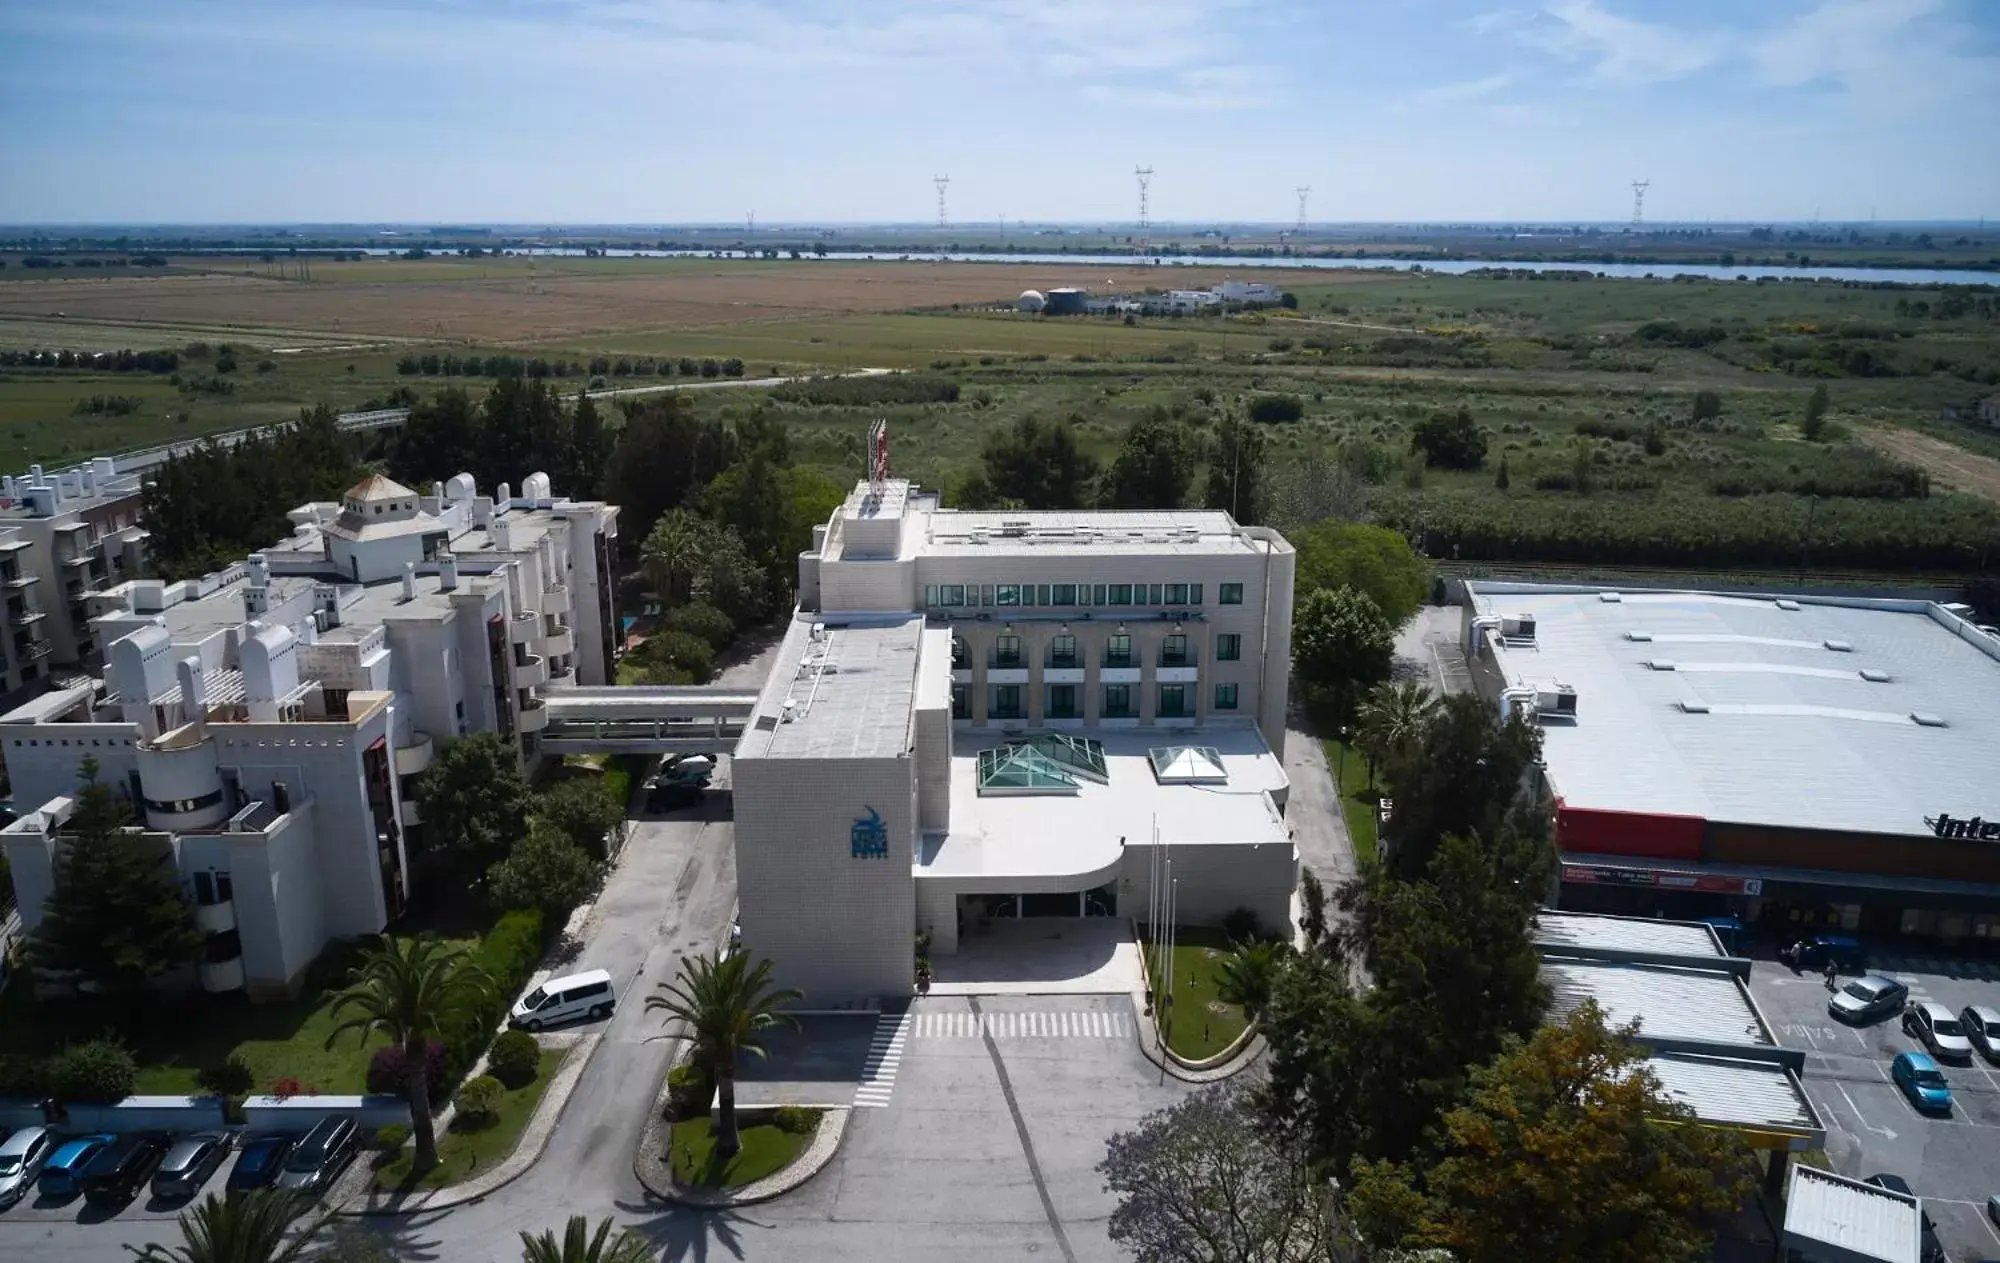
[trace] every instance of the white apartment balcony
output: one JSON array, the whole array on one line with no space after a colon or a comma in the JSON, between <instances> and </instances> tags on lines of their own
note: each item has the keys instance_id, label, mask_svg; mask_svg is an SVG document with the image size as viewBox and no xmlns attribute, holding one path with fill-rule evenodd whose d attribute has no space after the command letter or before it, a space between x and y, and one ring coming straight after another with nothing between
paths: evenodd
<instances>
[{"instance_id":1,"label":"white apartment balcony","mask_svg":"<svg viewBox=\"0 0 2000 1263\"><path fill-rule=\"evenodd\" d=\"M519 612L514 615L509 631L510 643L525 645L532 644L540 635L540 615L536 612Z\"/></svg>"},{"instance_id":2,"label":"white apartment balcony","mask_svg":"<svg viewBox=\"0 0 2000 1263\"><path fill-rule=\"evenodd\" d=\"M1029 670L1024 664L1014 666L989 666L985 674L987 684L1025 684L1029 682Z\"/></svg>"},{"instance_id":3,"label":"white apartment balcony","mask_svg":"<svg viewBox=\"0 0 2000 1263\"><path fill-rule=\"evenodd\" d=\"M513 685L519 689L536 688L548 681L549 675L547 659L538 655L529 655L524 661L517 664L513 670Z\"/></svg>"},{"instance_id":4,"label":"white apartment balcony","mask_svg":"<svg viewBox=\"0 0 2000 1263\"><path fill-rule=\"evenodd\" d=\"M573 629L564 627L543 637L540 642L541 653L549 657L558 657L569 656L575 652L575 641Z\"/></svg>"},{"instance_id":5,"label":"white apartment balcony","mask_svg":"<svg viewBox=\"0 0 2000 1263\"><path fill-rule=\"evenodd\" d=\"M194 911L195 920L198 927L207 934L220 934L237 928L237 921L232 898L210 903L196 905Z\"/></svg>"},{"instance_id":6,"label":"white apartment balcony","mask_svg":"<svg viewBox=\"0 0 2000 1263\"><path fill-rule=\"evenodd\" d=\"M1099 679L1101 683L1110 684L1114 683L1133 684L1141 682L1143 669L1137 666L1123 667L1107 667L1100 668Z\"/></svg>"},{"instance_id":7,"label":"white apartment balcony","mask_svg":"<svg viewBox=\"0 0 2000 1263\"><path fill-rule=\"evenodd\" d=\"M1194 666L1180 666L1174 667L1162 666L1157 669L1155 679L1161 683L1196 683L1199 678L1199 669Z\"/></svg>"},{"instance_id":8,"label":"white apartment balcony","mask_svg":"<svg viewBox=\"0 0 2000 1263\"><path fill-rule=\"evenodd\" d=\"M546 702L538 698L532 700L521 708L519 716L519 729L525 733L538 732L545 728L548 722L548 711Z\"/></svg>"},{"instance_id":9,"label":"white apartment balcony","mask_svg":"<svg viewBox=\"0 0 2000 1263\"><path fill-rule=\"evenodd\" d=\"M419 805L415 800L405 798L400 801L399 814L398 818L404 827L413 827L422 824L422 817Z\"/></svg>"},{"instance_id":10,"label":"white apartment balcony","mask_svg":"<svg viewBox=\"0 0 2000 1263\"><path fill-rule=\"evenodd\" d=\"M397 776L408 776L421 773L430 766L434 758L434 744L430 735L422 732L412 732L412 744L396 749L394 753L394 766Z\"/></svg>"},{"instance_id":11,"label":"white apartment balcony","mask_svg":"<svg viewBox=\"0 0 2000 1263\"><path fill-rule=\"evenodd\" d=\"M540 601L540 612L546 615L556 615L568 613L572 607L570 594L567 586L563 584L556 584L546 588Z\"/></svg>"},{"instance_id":12,"label":"white apartment balcony","mask_svg":"<svg viewBox=\"0 0 2000 1263\"><path fill-rule=\"evenodd\" d=\"M1042 672L1043 683L1054 684L1083 684L1086 677L1085 668L1077 666L1075 667L1045 667Z\"/></svg>"},{"instance_id":13,"label":"white apartment balcony","mask_svg":"<svg viewBox=\"0 0 2000 1263\"><path fill-rule=\"evenodd\" d=\"M244 972L242 960L239 956L233 959L218 963L203 963L198 966L199 981L204 991L218 993L240 990L244 985Z\"/></svg>"}]
</instances>

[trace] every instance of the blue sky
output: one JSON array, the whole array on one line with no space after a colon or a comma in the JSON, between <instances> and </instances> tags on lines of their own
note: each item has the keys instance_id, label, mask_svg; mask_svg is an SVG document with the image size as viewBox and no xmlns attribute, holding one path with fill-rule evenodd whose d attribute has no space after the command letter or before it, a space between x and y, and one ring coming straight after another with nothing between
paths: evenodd
<instances>
[{"instance_id":1,"label":"blue sky","mask_svg":"<svg viewBox=\"0 0 2000 1263\"><path fill-rule=\"evenodd\" d=\"M925 220L934 214L933 174L949 174L953 220L1131 220L1135 163L1152 164L1154 220L1290 220L1302 184L1313 220L1624 219L1633 178L1650 178L1649 220L2000 218L2000 0L1134 0L60 0L4 0L0 15L0 222L656 222Z\"/></svg>"}]
</instances>

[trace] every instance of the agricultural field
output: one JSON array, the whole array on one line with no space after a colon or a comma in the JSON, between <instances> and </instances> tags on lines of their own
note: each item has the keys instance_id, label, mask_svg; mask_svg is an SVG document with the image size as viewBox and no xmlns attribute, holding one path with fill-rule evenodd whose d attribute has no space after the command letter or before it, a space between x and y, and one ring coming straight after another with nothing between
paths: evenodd
<instances>
[{"instance_id":1,"label":"agricultural field","mask_svg":"<svg viewBox=\"0 0 2000 1263\"><path fill-rule=\"evenodd\" d=\"M859 474L866 423L888 418L898 471L947 489L976 474L987 438L1025 415L1064 422L1089 454L1108 466L1133 421L1163 411L1203 439L1261 395L1295 397L1299 417L1264 427L1273 487L1333 468L1344 491L1300 511L1362 513L1403 528L1438 557L1572 561L1607 550L1633 565L1825 566L1963 573L2000 566L1999 434L1944 417L2000 387L2000 331L1994 293L1819 284L1454 277L1412 272L1273 273L1300 300L1297 309L1184 318L1036 318L1003 309L1020 289L1068 282L1099 290L1214 284L1220 270L1103 268L804 261L436 258L311 264L311 281L270 279L255 261L224 261L206 275L0 282L0 349L19 345L19 331L54 332L116 331L119 346L198 345L176 386L144 375L0 368L0 441L22 464L270 419L322 401L342 410L426 396L453 385L483 394L491 379L422 371L418 364L495 351L561 366L563 391L677 384L691 360L741 360L745 377L886 367L951 379L954 401L913 403L887 386L837 402L802 402L798 391L724 390L690 396L699 414L784 420L798 460L844 480ZM1484 457L1469 469L1423 463L1411 446L1426 419L1463 410L1485 441ZM99 393L133 396L133 411L112 417L71 411ZM228 394L205 392L225 340L238 361ZM1807 432L1807 402L1817 386L1828 391L1823 422Z\"/></svg>"}]
</instances>

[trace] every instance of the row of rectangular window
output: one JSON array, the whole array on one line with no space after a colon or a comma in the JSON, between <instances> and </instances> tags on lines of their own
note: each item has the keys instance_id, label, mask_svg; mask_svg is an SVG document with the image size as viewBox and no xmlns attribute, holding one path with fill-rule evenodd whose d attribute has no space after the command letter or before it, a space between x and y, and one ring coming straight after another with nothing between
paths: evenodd
<instances>
[{"instance_id":1,"label":"row of rectangular window","mask_svg":"<svg viewBox=\"0 0 2000 1263\"><path fill-rule=\"evenodd\" d=\"M990 685L987 714L989 720L1026 719L1022 685ZM1053 684L1046 686L1043 719L1082 719L1077 684ZM1108 684L1103 686L1100 719L1139 718L1133 684ZM1156 712L1156 718L1193 718L1186 684L1160 684ZM1230 683L1215 685L1212 710L1235 711L1238 705L1238 685ZM957 684L952 687L952 712L955 719L972 718L970 685Z\"/></svg>"},{"instance_id":2,"label":"row of rectangular window","mask_svg":"<svg viewBox=\"0 0 2000 1263\"><path fill-rule=\"evenodd\" d=\"M1199 583L1099 584L1047 584L925 585L924 593L925 606L933 608L1131 606L1201 606L1205 600L1204 585ZM1219 585L1219 602L1224 605L1242 605L1243 583L1225 583Z\"/></svg>"},{"instance_id":3,"label":"row of rectangular window","mask_svg":"<svg viewBox=\"0 0 2000 1263\"><path fill-rule=\"evenodd\" d=\"M1019 635L1003 634L996 637L987 663L990 668L1020 668L1026 665ZM1050 638L1046 664L1050 668L1074 668L1082 665L1074 635L1065 633ZM1161 639L1159 666L1167 667L1193 666L1186 634L1174 633ZM1128 667L1135 664L1130 634L1115 633L1108 638L1103 665L1109 667ZM1241 635L1236 633L1218 633L1215 638L1216 661L1241 661ZM964 668L968 663L966 643L962 637L953 637L953 663L955 668Z\"/></svg>"}]
</instances>

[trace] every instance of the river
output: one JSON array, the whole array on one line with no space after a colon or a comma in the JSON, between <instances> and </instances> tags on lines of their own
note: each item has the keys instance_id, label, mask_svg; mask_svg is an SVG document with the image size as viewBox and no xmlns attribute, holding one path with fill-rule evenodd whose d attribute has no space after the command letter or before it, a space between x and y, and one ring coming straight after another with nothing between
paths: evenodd
<instances>
[{"instance_id":1,"label":"river","mask_svg":"<svg viewBox=\"0 0 2000 1263\"><path fill-rule=\"evenodd\" d=\"M1213 257L1150 257L1102 254L950 252L828 252L826 261L962 262L1123 267L1324 270L1414 270L1453 275L1491 269L1537 272L1581 272L1609 278L1660 279L1689 276L1718 281L1799 280L1898 284L1917 286L1973 285L2000 286L2000 273L1958 269L1815 266L1798 267L1661 263L1593 263L1471 259L1443 260L1390 256L1357 258ZM744 252L607 248L599 253L613 258L743 257ZM522 247L508 251L516 256L584 257L583 247ZM366 247L365 254L400 255L405 248ZM453 252L445 247L431 252L448 258Z\"/></svg>"}]
</instances>

